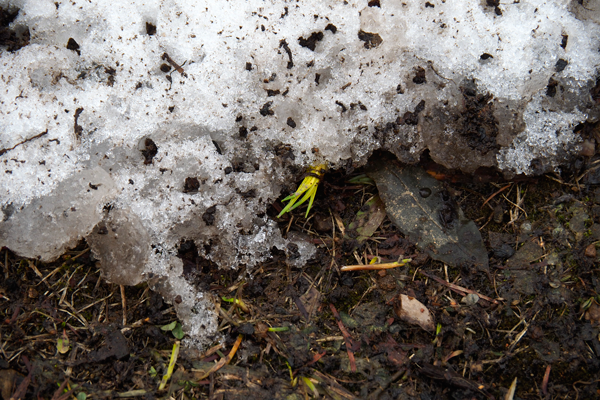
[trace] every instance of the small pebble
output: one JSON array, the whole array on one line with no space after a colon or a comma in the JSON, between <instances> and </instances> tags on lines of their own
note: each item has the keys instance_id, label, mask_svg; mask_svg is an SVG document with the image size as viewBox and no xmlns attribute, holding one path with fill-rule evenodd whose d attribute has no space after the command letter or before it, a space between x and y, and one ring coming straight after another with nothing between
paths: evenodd
<instances>
[{"instance_id":1,"label":"small pebble","mask_svg":"<svg viewBox=\"0 0 600 400\"><path fill-rule=\"evenodd\" d=\"M595 244L591 244L587 246L585 250L585 256L592 258L595 258L597 255Z\"/></svg>"},{"instance_id":2,"label":"small pebble","mask_svg":"<svg viewBox=\"0 0 600 400\"><path fill-rule=\"evenodd\" d=\"M477 294L471 293L461 299L461 302L466 304L467 306L471 306L475 304L479 301L479 297Z\"/></svg>"},{"instance_id":3,"label":"small pebble","mask_svg":"<svg viewBox=\"0 0 600 400\"><path fill-rule=\"evenodd\" d=\"M401 328L398 324L394 324L389 327L389 331L391 334L395 334L399 332L400 332Z\"/></svg>"},{"instance_id":4,"label":"small pebble","mask_svg":"<svg viewBox=\"0 0 600 400\"><path fill-rule=\"evenodd\" d=\"M521 230L521 233L527 234L531 232L532 230L532 226L531 222L527 221L526 221L520 226Z\"/></svg>"},{"instance_id":5,"label":"small pebble","mask_svg":"<svg viewBox=\"0 0 600 400\"><path fill-rule=\"evenodd\" d=\"M593 139L589 140L588 138L588 140L584 140L584 141L581 146L581 150L580 154L583 156L590 157L594 155L595 153L595 140Z\"/></svg>"}]
</instances>

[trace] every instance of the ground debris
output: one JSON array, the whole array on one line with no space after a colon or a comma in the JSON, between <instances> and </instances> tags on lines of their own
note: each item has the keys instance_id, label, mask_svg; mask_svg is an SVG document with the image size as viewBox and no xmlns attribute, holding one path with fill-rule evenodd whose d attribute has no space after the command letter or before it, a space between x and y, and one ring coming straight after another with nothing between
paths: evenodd
<instances>
[{"instance_id":1,"label":"ground debris","mask_svg":"<svg viewBox=\"0 0 600 400\"><path fill-rule=\"evenodd\" d=\"M394 302L394 308L396 315L407 322L413 324L419 325L425 330L430 332L434 331L435 327L434 321L432 316L428 309L420 302L415 298L402 294L400 294Z\"/></svg>"},{"instance_id":2,"label":"ground debris","mask_svg":"<svg viewBox=\"0 0 600 400\"><path fill-rule=\"evenodd\" d=\"M120 360L129 355L129 347L126 339L120 331L116 330L105 335L105 344L96 350L89 352L86 356L72 364L74 366L86 363L96 363L105 361L113 357L118 360Z\"/></svg>"},{"instance_id":3,"label":"ground debris","mask_svg":"<svg viewBox=\"0 0 600 400\"><path fill-rule=\"evenodd\" d=\"M389 217L398 227L407 236L431 257L453 266L474 265L481 271L488 272L488 257L477 226L465 217L463 212L443 185L431 177L423 170L417 167L403 166L396 162L380 160L369 170L369 174L376 182Z\"/></svg>"},{"instance_id":4,"label":"ground debris","mask_svg":"<svg viewBox=\"0 0 600 400\"><path fill-rule=\"evenodd\" d=\"M474 382L449 369L445 369L440 367L428 364L423 364L420 369L419 373L436 380L445 382L445 384L485 394L487 398L493 398L493 396L486 391L487 386L483 384Z\"/></svg>"},{"instance_id":5,"label":"ground debris","mask_svg":"<svg viewBox=\"0 0 600 400\"><path fill-rule=\"evenodd\" d=\"M380 193L374 185L348 184L348 175L338 171L325 176L314 203L315 217L303 218L305 210L295 210L279 222L282 235L307 237L318 247L314 258L300 268L286 263L293 249L274 251L274 258L247 271L223 270L207 260L192 240L181 243L179 250L185 280L200 286L219 303L219 336L208 350L182 347L165 391L157 391L167 370L175 338L168 328L176 323L173 309L145 284L122 288L101 279L94 254L84 241L51 264L20 258L4 248L0 253L0 305L3 352L0 358L0 382L9 396L23 392L22 398L51 398L69 393L97 398L132 396L187 398L292 399L310 398L339 399L433 398L442 400L504 398L514 379L519 378L513 398L540 399L597 398L600 368L600 305L596 246L600 240L600 188L582 186L574 192L568 176L555 180L542 176L535 182L478 181L476 177L454 180L452 174L437 174L442 186L478 228L490 254L488 275L469 265L451 264L432 259L386 217L357 242L353 224L368 226L373 212L368 202ZM399 258L414 260L391 269L340 272L341 266L397 262ZM404 319L404 306L414 300L418 314L431 314L426 330ZM434 197L437 192L420 190L416 196ZM402 299L402 312L398 313L398 298Z\"/></svg>"}]
</instances>

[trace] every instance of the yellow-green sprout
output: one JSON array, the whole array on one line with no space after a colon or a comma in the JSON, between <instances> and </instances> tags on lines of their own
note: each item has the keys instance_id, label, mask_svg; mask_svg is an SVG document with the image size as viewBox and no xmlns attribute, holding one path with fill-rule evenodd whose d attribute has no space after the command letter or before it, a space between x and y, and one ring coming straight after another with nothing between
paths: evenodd
<instances>
[{"instance_id":1,"label":"yellow-green sprout","mask_svg":"<svg viewBox=\"0 0 600 400\"><path fill-rule=\"evenodd\" d=\"M306 176L298 188L295 193L283 199L281 202L290 201L277 217L280 217L287 212L293 210L302 204L307 200L309 200L309 202L305 217L307 217L312 206L320 180L322 179L326 166L323 164L319 164L308 168ZM304 193L304 195L298 202L298 200Z\"/></svg>"}]
</instances>

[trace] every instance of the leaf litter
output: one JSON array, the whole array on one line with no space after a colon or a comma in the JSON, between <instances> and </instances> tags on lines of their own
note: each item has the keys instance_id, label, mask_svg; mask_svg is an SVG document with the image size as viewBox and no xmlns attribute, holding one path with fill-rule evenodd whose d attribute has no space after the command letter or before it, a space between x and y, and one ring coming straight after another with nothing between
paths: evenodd
<instances>
[{"instance_id":1,"label":"leaf litter","mask_svg":"<svg viewBox=\"0 0 600 400\"><path fill-rule=\"evenodd\" d=\"M465 217L446 187L428 174L421 168L402 165L393 160L377 160L367 174L375 180L388 215L394 224L412 241L432 258L446 263L452 266L461 266L468 263L474 265L479 271L488 272L488 256L479 231L475 223Z\"/></svg>"},{"instance_id":2,"label":"leaf litter","mask_svg":"<svg viewBox=\"0 0 600 400\"><path fill-rule=\"evenodd\" d=\"M219 331L213 346L200 352L183 346L177 357L173 357L179 331L173 308L144 284L125 288L102 281L94 258L85 241L51 265L19 258L5 248L0 253L4 273L0 277L3 346L0 353L0 377L3 398L58 398L70 393L80 398L150 397L161 398L303 399L310 398L345 399L476 398L566 399L598 397L600 366L600 288L597 252L592 251L600 241L600 190L596 184L575 184L583 172L513 182L482 175L466 177L437 169L435 175L443 181L429 180L430 161L412 167L396 166L413 173L416 178L398 178L390 165L383 174L388 187L402 188L413 214L407 218L388 200L379 175L373 177L378 186L345 183L357 172L333 171L323 179L308 219L300 208L280 218L281 233L302 236L317 246L316 257L300 269L285 262L291 253L274 251L274 257L251 271L220 270L192 246L182 253L184 279L205 289L220 306ZM480 239L465 247L458 228L462 223L481 229ZM430 219L420 223L420 230L404 229L393 217L407 220L429 209ZM400 263L392 269L340 272L341 265L367 265ZM422 247L424 226L437 225L434 240ZM443 261L436 258L447 246L461 246ZM430 314L422 327L415 319ZM583 165L593 169L595 159L588 159ZM481 254L482 247L487 257L487 272ZM279 212L274 207L268 214L274 219ZM158 391L165 375L164 391ZM373 163L367 173L379 168ZM421 198L435 200L422 204Z\"/></svg>"},{"instance_id":3,"label":"leaf litter","mask_svg":"<svg viewBox=\"0 0 600 400\"><path fill-rule=\"evenodd\" d=\"M425 305L416 299L401 293L393 303L395 312L398 317L410 324L414 324L418 325L425 330L431 332L435 330L435 325L433 317Z\"/></svg>"}]
</instances>

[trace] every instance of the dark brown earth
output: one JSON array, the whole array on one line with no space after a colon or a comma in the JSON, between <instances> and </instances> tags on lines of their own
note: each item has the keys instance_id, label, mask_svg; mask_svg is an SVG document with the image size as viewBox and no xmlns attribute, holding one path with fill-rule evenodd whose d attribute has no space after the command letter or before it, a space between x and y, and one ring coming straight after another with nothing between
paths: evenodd
<instances>
[{"instance_id":1,"label":"dark brown earth","mask_svg":"<svg viewBox=\"0 0 600 400\"><path fill-rule=\"evenodd\" d=\"M219 334L212 347L195 359L184 347L178 355L173 373L164 390L158 390L177 339L166 327L177 319L173 309L145 285L123 288L103 281L84 241L51 265L17 257L7 249L1 250L0 299L1 309L0 387L2 398L66 399L139 397L143 398L288 399L325 398L338 399L591 399L600 396L600 278L597 247L600 242L600 156L576 158L563 173L504 181L498 175L481 173L469 176L442 169L424 158L419 165L442 182L453 201L479 228L490 260L487 272L467 264L454 266L430 259L387 219L361 244L352 222L377 190L375 186L347 182L364 171L329 172L321 184L309 219L304 219L304 206L278 220L284 236L294 232L317 245L317 255L302 269L288 267L283 251L252 271L224 271L199 256L194 242L185 242L179 247L186 278L212 294L219 305ZM434 316L435 329L428 331L399 317L399 294L414 298ZM412 257L412 263L389 270L341 272L340 266L366 264L376 255L382 263ZM515 397L505 397L513 379L517 378ZM268 212L274 219L282 205L277 202ZM585 128L593 134L595 126Z\"/></svg>"}]
</instances>

